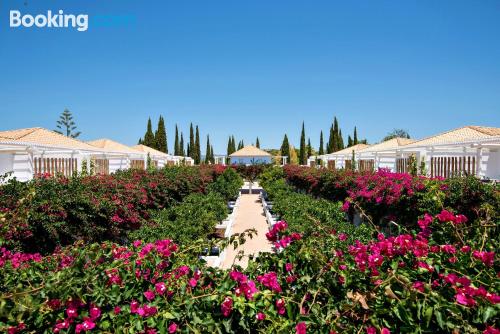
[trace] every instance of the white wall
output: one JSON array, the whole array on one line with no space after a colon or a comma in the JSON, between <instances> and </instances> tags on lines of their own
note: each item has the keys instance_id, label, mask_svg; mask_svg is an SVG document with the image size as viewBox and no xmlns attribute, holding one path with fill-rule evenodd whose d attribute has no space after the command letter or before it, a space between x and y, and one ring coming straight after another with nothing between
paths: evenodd
<instances>
[{"instance_id":1,"label":"white wall","mask_svg":"<svg viewBox=\"0 0 500 334\"><path fill-rule=\"evenodd\" d=\"M13 167L14 159L14 154L12 153L0 153L0 176L2 176L7 173L15 171L14 170L14 165Z\"/></svg>"},{"instance_id":2,"label":"white wall","mask_svg":"<svg viewBox=\"0 0 500 334\"><path fill-rule=\"evenodd\" d=\"M493 179L500 180L500 150L495 150L497 151L490 151L486 154L483 153L482 165L481 168L483 174L484 172L484 176Z\"/></svg>"},{"instance_id":3,"label":"white wall","mask_svg":"<svg viewBox=\"0 0 500 334\"><path fill-rule=\"evenodd\" d=\"M119 170L124 170L129 168L129 166L128 159L125 157L118 157L114 158L109 158L109 173L113 173Z\"/></svg>"},{"instance_id":4,"label":"white wall","mask_svg":"<svg viewBox=\"0 0 500 334\"><path fill-rule=\"evenodd\" d=\"M257 164L270 164L272 161L272 157L231 157L230 160L230 164L242 164L246 165Z\"/></svg>"}]
</instances>

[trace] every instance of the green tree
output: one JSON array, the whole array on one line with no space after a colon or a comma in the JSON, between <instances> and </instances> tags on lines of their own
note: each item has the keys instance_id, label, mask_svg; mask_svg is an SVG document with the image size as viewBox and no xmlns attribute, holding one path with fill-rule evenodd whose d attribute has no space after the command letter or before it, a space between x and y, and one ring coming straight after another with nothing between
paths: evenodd
<instances>
[{"instance_id":1,"label":"green tree","mask_svg":"<svg viewBox=\"0 0 500 334\"><path fill-rule=\"evenodd\" d=\"M174 155L178 156L181 155L180 145L179 140L178 127L176 123L175 129L175 133L174 150Z\"/></svg>"},{"instance_id":2,"label":"green tree","mask_svg":"<svg viewBox=\"0 0 500 334\"><path fill-rule=\"evenodd\" d=\"M195 156L194 161L195 159L195 164L199 164L201 161L201 155L200 138L198 125L196 125L196 129L195 146Z\"/></svg>"},{"instance_id":3,"label":"green tree","mask_svg":"<svg viewBox=\"0 0 500 334\"><path fill-rule=\"evenodd\" d=\"M259 148L260 148L260 144L258 136L256 139L256 147Z\"/></svg>"},{"instance_id":4,"label":"green tree","mask_svg":"<svg viewBox=\"0 0 500 334\"><path fill-rule=\"evenodd\" d=\"M382 141L386 141L395 138L405 138L410 139L410 136L407 130L401 129L393 129L393 131L392 131L385 136L382 140Z\"/></svg>"},{"instance_id":5,"label":"green tree","mask_svg":"<svg viewBox=\"0 0 500 334\"><path fill-rule=\"evenodd\" d=\"M329 141L328 139L327 149L327 153L333 153L335 150L335 139L334 128L333 123L330 128Z\"/></svg>"},{"instance_id":6,"label":"green tree","mask_svg":"<svg viewBox=\"0 0 500 334\"><path fill-rule=\"evenodd\" d=\"M210 161L211 163L211 148L209 136L207 133L207 143L206 147L205 162L207 165Z\"/></svg>"},{"instance_id":7,"label":"green tree","mask_svg":"<svg viewBox=\"0 0 500 334\"><path fill-rule=\"evenodd\" d=\"M143 143L142 138L139 138L138 143L138 145L142 145Z\"/></svg>"},{"instance_id":8,"label":"green tree","mask_svg":"<svg viewBox=\"0 0 500 334\"><path fill-rule=\"evenodd\" d=\"M188 156L194 159L195 159L195 147L194 130L193 125L194 124L190 123L190 136L188 148Z\"/></svg>"},{"instance_id":9,"label":"green tree","mask_svg":"<svg viewBox=\"0 0 500 334\"><path fill-rule=\"evenodd\" d=\"M236 152L236 144L234 135L232 136L231 147L232 153Z\"/></svg>"},{"instance_id":10,"label":"green tree","mask_svg":"<svg viewBox=\"0 0 500 334\"><path fill-rule=\"evenodd\" d=\"M312 152L312 148L310 138L308 138L307 153L306 164L307 162L307 158L312 156L313 155Z\"/></svg>"},{"instance_id":11,"label":"green tree","mask_svg":"<svg viewBox=\"0 0 500 334\"><path fill-rule=\"evenodd\" d=\"M179 155L182 156L186 156L186 153L184 149L184 142L183 133L181 132L179 147Z\"/></svg>"},{"instance_id":12,"label":"green tree","mask_svg":"<svg viewBox=\"0 0 500 334\"><path fill-rule=\"evenodd\" d=\"M282 157L286 156L290 158L290 147L287 135L285 133L280 150L281 151L281 155Z\"/></svg>"},{"instance_id":13,"label":"green tree","mask_svg":"<svg viewBox=\"0 0 500 334\"><path fill-rule=\"evenodd\" d=\"M344 143L344 142L341 129L339 128L338 142L339 150L341 150L345 148Z\"/></svg>"},{"instance_id":14,"label":"green tree","mask_svg":"<svg viewBox=\"0 0 500 334\"><path fill-rule=\"evenodd\" d=\"M323 145L324 147L323 137L323 133L321 130L320 135L320 143L318 153L319 155L323 155L324 154L324 150Z\"/></svg>"},{"instance_id":15,"label":"green tree","mask_svg":"<svg viewBox=\"0 0 500 334\"><path fill-rule=\"evenodd\" d=\"M357 145L358 144L357 129L355 126L354 130L353 141L353 145Z\"/></svg>"},{"instance_id":16,"label":"green tree","mask_svg":"<svg viewBox=\"0 0 500 334\"><path fill-rule=\"evenodd\" d=\"M160 116L157 129L155 133L155 144L156 142L155 149L156 149L162 152L167 153L168 153L167 135L166 133L165 124L163 116Z\"/></svg>"},{"instance_id":17,"label":"green tree","mask_svg":"<svg viewBox=\"0 0 500 334\"><path fill-rule=\"evenodd\" d=\"M305 137L305 128L304 123L303 121L302 127L300 140L299 155L299 164L301 165L305 165L307 160L306 154L307 156L307 151Z\"/></svg>"},{"instance_id":18,"label":"green tree","mask_svg":"<svg viewBox=\"0 0 500 334\"><path fill-rule=\"evenodd\" d=\"M334 152L338 151L340 150L339 139L339 129L338 122L336 117L334 117L333 134L333 148Z\"/></svg>"},{"instance_id":19,"label":"green tree","mask_svg":"<svg viewBox=\"0 0 500 334\"><path fill-rule=\"evenodd\" d=\"M149 119L148 117L147 130L144 137L143 142L144 145L153 148L155 148L155 139L154 134L152 130L152 125L150 117Z\"/></svg>"},{"instance_id":20,"label":"green tree","mask_svg":"<svg viewBox=\"0 0 500 334\"><path fill-rule=\"evenodd\" d=\"M72 113L66 108L60 116L58 121L56 123L56 128L55 132L72 138L77 138L82 133L79 131L74 132L77 128L76 124L73 119Z\"/></svg>"},{"instance_id":21,"label":"green tree","mask_svg":"<svg viewBox=\"0 0 500 334\"><path fill-rule=\"evenodd\" d=\"M348 135L348 143L347 147L349 147L353 146L353 141L350 135Z\"/></svg>"}]
</instances>

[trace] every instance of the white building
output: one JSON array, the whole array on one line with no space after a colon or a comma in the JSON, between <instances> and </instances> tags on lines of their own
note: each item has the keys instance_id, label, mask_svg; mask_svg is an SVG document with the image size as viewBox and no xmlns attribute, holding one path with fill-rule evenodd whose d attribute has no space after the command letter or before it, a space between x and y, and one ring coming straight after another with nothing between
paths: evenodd
<instances>
[{"instance_id":1,"label":"white building","mask_svg":"<svg viewBox=\"0 0 500 334\"><path fill-rule=\"evenodd\" d=\"M464 174L475 175L481 178L487 178L500 180L500 128L476 126L466 126L422 139L405 146L398 150L397 155L397 172L405 172L408 168L409 157L413 155L419 164L423 161L426 167L427 175L433 177L437 176L448 177L459 174Z\"/></svg>"},{"instance_id":2,"label":"white building","mask_svg":"<svg viewBox=\"0 0 500 334\"><path fill-rule=\"evenodd\" d=\"M425 175L432 177L447 177L466 174L475 175L480 178L486 178L500 180L500 128L476 126L466 126L445 132L419 140L414 140L403 138L396 138L380 143L371 146L360 144L333 153L320 156L313 156L308 159L308 164L314 167L319 159L323 162L323 166L333 169L338 168L350 168L353 157L356 162L356 169L361 171L376 170L380 168L386 168L394 172L410 172L410 162L414 159L418 172L422 172L421 165L425 168Z\"/></svg>"},{"instance_id":3,"label":"white building","mask_svg":"<svg viewBox=\"0 0 500 334\"><path fill-rule=\"evenodd\" d=\"M33 128L0 131L0 176L9 173L11 177L15 177L21 181L27 181L40 174L61 175L68 176L85 171L96 174L108 174L121 169L136 168L144 169L147 163L149 153L154 166L159 167L163 165L177 164L194 165L194 160L188 157L180 157L168 155L150 148L132 148L108 139L102 139L88 143L45 129L37 127Z\"/></svg>"},{"instance_id":4,"label":"white building","mask_svg":"<svg viewBox=\"0 0 500 334\"><path fill-rule=\"evenodd\" d=\"M308 160L308 166L316 166L317 159L322 161L322 165L330 169L336 169L347 168L347 169L351 168L351 164L353 156L360 150L370 147L366 144L357 144L339 151L319 156L310 157Z\"/></svg>"},{"instance_id":5,"label":"white building","mask_svg":"<svg viewBox=\"0 0 500 334\"><path fill-rule=\"evenodd\" d=\"M230 160L230 164L242 165L266 164L272 163L272 155L254 146L248 145L243 148L229 155Z\"/></svg>"},{"instance_id":6,"label":"white building","mask_svg":"<svg viewBox=\"0 0 500 334\"><path fill-rule=\"evenodd\" d=\"M105 174L116 172L118 170L125 170L130 168L139 169L145 169L147 162L147 153L141 152L118 142L105 138L86 142L90 145L100 149L104 152L113 152L116 154L110 154L106 155L107 165L102 173Z\"/></svg>"}]
</instances>

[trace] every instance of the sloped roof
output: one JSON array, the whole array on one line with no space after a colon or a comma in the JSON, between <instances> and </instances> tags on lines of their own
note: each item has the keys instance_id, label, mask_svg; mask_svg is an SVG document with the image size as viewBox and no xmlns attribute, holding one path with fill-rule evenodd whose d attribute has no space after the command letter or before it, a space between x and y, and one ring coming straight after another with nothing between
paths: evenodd
<instances>
[{"instance_id":1,"label":"sloped roof","mask_svg":"<svg viewBox=\"0 0 500 334\"><path fill-rule=\"evenodd\" d=\"M229 155L229 157L269 157L273 156L271 154L251 145L247 145L241 149Z\"/></svg>"},{"instance_id":2,"label":"sloped roof","mask_svg":"<svg viewBox=\"0 0 500 334\"><path fill-rule=\"evenodd\" d=\"M132 149L145 153L149 153L150 155L159 156L167 156L169 155L165 153L157 150L145 145L140 144L131 147Z\"/></svg>"},{"instance_id":3,"label":"sloped roof","mask_svg":"<svg viewBox=\"0 0 500 334\"><path fill-rule=\"evenodd\" d=\"M87 143L95 147L109 151L115 152L126 153L133 153L138 154L142 153L138 151L125 145L115 141L108 139L102 138L104 139L99 139L92 141L88 141Z\"/></svg>"},{"instance_id":4,"label":"sloped roof","mask_svg":"<svg viewBox=\"0 0 500 334\"><path fill-rule=\"evenodd\" d=\"M500 136L500 128L477 126L466 126L459 128L448 131L432 136L419 140L407 146L412 147L432 145L447 144L455 143L468 142L476 140L480 140L492 138Z\"/></svg>"},{"instance_id":5,"label":"sloped roof","mask_svg":"<svg viewBox=\"0 0 500 334\"><path fill-rule=\"evenodd\" d=\"M359 151L367 148L371 146L367 144L357 144L346 148L332 153L326 154L327 155L335 155L350 154L353 152L351 151L357 152Z\"/></svg>"},{"instance_id":6,"label":"sloped roof","mask_svg":"<svg viewBox=\"0 0 500 334\"><path fill-rule=\"evenodd\" d=\"M24 143L30 143L36 145L43 145L52 146L60 148L86 150L99 151L97 148L77 139L71 138L43 128L35 127L36 128L15 129L17 130L0 131L0 140Z\"/></svg>"},{"instance_id":7,"label":"sloped roof","mask_svg":"<svg viewBox=\"0 0 500 334\"><path fill-rule=\"evenodd\" d=\"M398 137L376 144L372 145L364 149L363 149L357 151L361 153L364 152L368 152L383 151L395 149L405 146L414 142L415 142L415 140L406 138Z\"/></svg>"}]
</instances>

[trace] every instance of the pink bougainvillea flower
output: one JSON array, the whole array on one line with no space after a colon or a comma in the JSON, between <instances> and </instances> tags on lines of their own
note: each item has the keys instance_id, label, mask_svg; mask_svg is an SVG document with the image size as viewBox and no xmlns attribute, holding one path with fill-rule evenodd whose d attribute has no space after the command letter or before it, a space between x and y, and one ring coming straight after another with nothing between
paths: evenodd
<instances>
[{"instance_id":1,"label":"pink bougainvillea flower","mask_svg":"<svg viewBox=\"0 0 500 334\"><path fill-rule=\"evenodd\" d=\"M384 327L385 328L382 328L380 333L383 334L390 334L390 330Z\"/></svg>"},{"instance_id":2,"label":"pink bougainvillea flower","mask_svg":"<svg viewBox=\"0 0 500 334\"><path fill-rule=\"evenodd\" d=\"M423 293L425 290L424 283L419 281L417 281L413 283L413 287L414 289Z\"/></svg>"},{"instance_id":3,"label":"pink bougainvillea flower","mask_svg":"<svg viewBox=\"0 0 500 334\"><path fill-rule=\"evenodd\" d=\"M264 313L260 312L258 314L257 312L256 319L260 321L261 321L265 320L266 316Z\"/></svg>"},{"instance_id":4,"label":"pink bougainvillea flower","mask_svg":"<svg viewBox=\"0 0 500 334\"><path fill-rule=\"evenodd\" d=\"M115 306L117 307L114 307L113 311L115 315L117 315L121 312L121 308L119 306Z\"/></svg>"},{"instance_id":5,"label":"pink bougainvillea flower","mask_svg":"<svg viewBox=\"0 0 500 334\"><path fill-rule=\"evenodd\" d=\"M188 282L189 284L192 288L196 287L197 283L197 280L194 278L190 278Z\"/></svg>"},{"instance_id":6,"label":"pink bougainvillea flower","mask_svg":"<svg viewBox=\"0 0 500 334\"><path fill-rule=\"evenodd\" d=\"M493 252L479 251L475 250L472 254L474 258L475 258L481 261L487 266L492 266L494 262L495 253L492 251Z\"/></svg>"},{"instance_id":7,"label":"pink bougainvillea flower","mask_svg":"<svg viewBox=\"0 0 500 334\"><path fill-rule=\"evenodd\" d=\"M144 292L144 295L148 301L150 301L154 299L155 297L155 293L153 291L149 290Z\"/></svg>"},{"instance_id":8,"label":"pink bougainvillea flower","mask_svg":"<svg viewBox=\"0 0 500 334\"><path fill-rule=\"evenodd\" d=\"M307 326L306 326L305 322L300 322L295 326L296 334L306 334L307 330Z\"/></svg>"},{"instance_id":9,"label":"pink bougainvillea flower","mask_svg":"<svg viewBox=\"0 0 500 334\"><path fill-rule=\"evenodd\" d=\"M366 333L369 334L377 334L377 331L375 327L367 327L366 329Z\"/></svg>"},{"instance_id":10,"label":"pink bougainvillea flower","mask_svg":"<svg viewBox=\"0 0 500 334\"><path fill-rule=\"evenodd\" d=\"M275 292L280 293L282 290L277 278L277 274L274 272L270 272L263 275L261 275L257 277L257 281L261 284Z\"/></svg>"},{"instance_id":11,"label":"pink bougainvillea flower","mask_svg":"<svg viewBox=\"0 0 500 334\"><path fill-rule=\"evenodd\" d=\"M179 326L175 323L171 323L173 324L170 324L168 328L168 332L171 334L176 332L178 327Z\"/></svg>"},{"instance_id":12,"label":"pink bougainvillea flower","mask_svg":"<svg viewBox=\"0 0 500 334\"><path fill-rule=\"evenodd\" d=\"M495 328L496 327L488 326L483 332L483 334L500 334L500 330Z\"/></svg>"},{"instance_id":13,"label":"pink bougainvillea flower","mask_svg":"<svg viewBox=\"0 0 500 334\"><path fill-rule=\"evenodd\" d=\"M157 294L162 295L164 294L166 290L166 286L164 282L159 282L155 284L155 290Z\"/></svg>"},{"instance_id":14,"label":"pink bougainvillea flower","mask_svg":"<svg viewBox=\"0 0 500 334\"><path fill-rule=\"evenodd\" d=\"M231 314L232 310L233 302L232 298L228 296L228 297L225 298L221 305L221 310L224 317L228 317Z\"/></svg>"},{"instance_id":15,"label":"pink bougainvillea flower","mask_svg":"<svg viewBox=\"0 0 500 334\"><path fill-rule=\"evenodd\" d=\"M101 315L101 311L98 307L94 306L92 306L89 311L90 319L94 320L99 318Z\"/></svg>"},{"instance_id":16,"label":"pink bougainvillea flower","mask_svg":"<svg viewBox=\"0 0 500 334\"><path fill-rule=\"evenodd\" d=\"M69 319L70 318L74 318L78 317L77 309L73 307L70 307L66 309L66 313Z\"/></svg>"},{"instance_id":17,"label":"pink bougainvillea flower","mask_svg":"<svg viewBox=\"0 0 500 334\"><path fill-rule=\"evenodd\" d=\"M291 263L286 263L285 268L286 271L289 272L293 270L293 264Z\"/></svg>"},{"instance_id":18,"label":"pink bougainvillea flower","mask_svg":"<svg viewBox=\"0 0 500 334\"><path fill-rule=\"evenodd\" d=\"M339 240L344 241L347 239L347 234L343 233L340 233L338 236Z\"/></svg>"},{"instance_id":19,"label":"pink bougainvillea flower","mask_svg":"<svg viewBox=\"0 0 500 334\"><path fill-rule=\"evenodd\" d=\"M139 303L136 301L132 301L130 304L130 312L133 313L137 313L137 312L139 308Z\"/></svg>"},{"instance_id":20,"label":"pink bougainvillea flower","mask_svg":"<svg viewBox=\"0 0 500 334\"><path fill-rule=\"evenodd\" d=\"M283 298L276 300L275 305L276 305L277 311L279 315L283 315L285 312L285 302Z\"/></svg>"}]
</instances>

